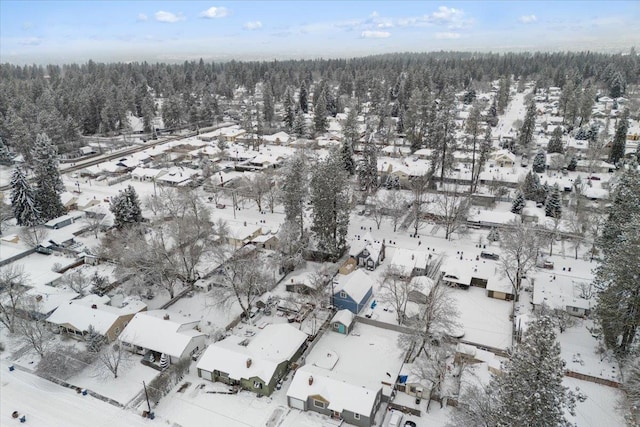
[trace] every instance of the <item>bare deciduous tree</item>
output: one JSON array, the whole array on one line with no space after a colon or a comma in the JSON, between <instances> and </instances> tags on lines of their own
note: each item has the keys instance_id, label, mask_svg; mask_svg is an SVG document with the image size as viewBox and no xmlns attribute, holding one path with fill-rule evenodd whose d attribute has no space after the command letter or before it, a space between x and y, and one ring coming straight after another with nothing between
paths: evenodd
<instances>
[{"instance_id":1,"label":"bare deciduous tree","mask_svg":"<svg viewBox=\"0 0 640 427\"><path fill-rule=\"evenodd\" d=\"M411 291L415 290L415 286L411 279L405 276L400 267L393 265L388 265L382 275L380 282L380 288L382 292L379 299L392 305L396 313L396 320L400 326L404 323L407 305Z\"/></svg>"},{"instance_id":2,"label":"bare deciduous tree","mask_svg":"<svg viewBox=\"0 0 640 427\"><path fill-rule=\"evenodd\" d=\"M427 201L427 192L432 181L432 174L431 173L416 177L411 182L411 190L413 197L411 211L412 217L413 219L414 235L417 235L422 226L423 216L423 206Z\"/></svg>"},{"instance_id":3,"label":"bare deciduous tree","mask_svg":"<svg viewBox=\"0 0 640 427\"><path fill-rule=\"evenodd\" d=\"M381 198L381 206L385 214L389 217L394 228L393 232L396 232L402 218L406 213L405 204L405 200L400 191L390 190L386 194L382 200Z\"/></svg>"},{"instance_id":4,"label":"bare deciduous tree","mask_svg":"<svg viewBox=\"0 0 640 427\"><path fill-rule=\"evenodd\" d=\"M117 341L105 347L98 353L98 358L101 362L101 366L105 368L107 372L113 375L114 378L118 378L118 374L120 369L128 364L130 360L129 354L131 353L127 352L121 342Z\"/></svg>"},{"instance_id":5,"label":"bare deciduous tree","mask_svg":"<svg viewBox=\"0 0 640 427\"><path fill-rule=\"evenodd\" d=\"M443 258L437 258L428 265L426 276L433 280L433 286L430 290L425 303L420 305L418 316L407 320L408 325L415 331L411 334L402 334L399 339L401 347L413 350L412 361L423 353L427 351L432 342L457 334L461 326L458 319L459 315L456 302L451 295L451 289L439 279Z\"/></svg>"},{"instance_id":6,"label":"bare deciduous tree","mask_svg":"<svg viewBox=\"0 0 640 427\"><path fill-rule=\"evenodd\" d=\"M452 234L461 230L464 225L470 205L470 201L468 196L462 196L458 192L458 186L456 185L451 188L444 186L434 199L435 209L437 209L437 214L439 218L439 222L444 226L445 232L445 239L449 240Z\"/></svg>"},{"instance_id":7,"label":"bare deciduous tree","mask_svg":"<svg viewBox=\"0 0 640 427\"><path fill-rule=\"evenodd\" d=\"M52 343L52 333L46 324L44 320L23 318L17 318L16 321L17 325L16 329L23 341L31 346L42 359Z\"/></svg>"},{"instance_id":8,"label":"bare deciduous tree","mask_svg":"<svg viewBox=\"0 0 640 427\"><path fill-rule=\"evenodd\" d=\"M16 330L16 319L18 312L22 305L27 287L27 277L22 268L14 265L8 265L0 268L0 322L13 334Z\"/></svg>"},{"instance_id":9,"label":"bare deciduous tree","mask_svg":"<svg viewBox=\"0 0 640 427\"><path fill-rule=\"evenodd\" d=\"M518 298L519 293L521 289L522 279L526 276L528 272L535 268L540 248L543 241L537 231L525 223L514 221L500 231L500 241L502 252L499 263L501 268L502 274L511 282L514 293L513 306L515 308L515 302Z\"/></svg>"},{"instance_id":10,"label":"bare deciduous tree","mask_svg":"<svg viewBox=\"0 0 640 427\"><path fill-rule=\"evenodd\" d=\"M236 252L222 264L217 272L222 286L214 290L213 295L213 299L217 305L229 306L236 302L238 303L246 319L250 319L250 314L255 302L268 288L269 279L264 272L264 263L257 251L245 246Z\"/></svg>"},{"instance_id":11,"label":"bare deciduous tree","mask_svg":"<svg viewBox=\"0 0 640 427\"><path fill-rule=\"evenodd\" d=\"M199 278L197 267L200 262L220 241L220 234L225 232L224 223L212 224L209 210L200 200L194 190L185 189L180 191L166 191L163 196L163 206L160 211L168 221L154 224L150 227L133 227L129 230L123 230L103 241L103 253L109 258L117 260L121 269L126 274L135 273L149 282L158 284L169 292L172 299L175 295L176 286L180 283L190 286Z\"/></svg>"},{"instance_id":12,"label":"bare deciduous tree","mask_svg":"<svg viewBox=\"0 0 640 427\"><path fill-rule=\"evenodd\" d=\"M86 294L86 289L92 284L90 279L85 276L81 270L76 270L74 271L70 271L63 275L62 283L66 285L74 291L83 296Z\"/></svg>"},{"instance_id":13,"label":"bare deciduous tree","mask_svg":"<svg viewBox=\"0 0 640 427\"><path fill-rule=\"evenodd\" d=\"M45 227L40 225L41 226L25 227L22 228L19 234L20 238L28 245L32 247L36 247L42 244L46 239L49 233Z\"/></svg>"}]
</instances>

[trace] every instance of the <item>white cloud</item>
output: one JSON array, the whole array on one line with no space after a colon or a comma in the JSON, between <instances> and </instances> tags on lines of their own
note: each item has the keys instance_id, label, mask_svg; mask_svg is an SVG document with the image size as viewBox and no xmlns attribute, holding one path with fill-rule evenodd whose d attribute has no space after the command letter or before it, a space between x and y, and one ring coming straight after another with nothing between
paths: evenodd
<instances>
[{"instance_id":1,"label":"white cloud","mask_svg":"<svg viewBox=\"0 0 640 427\"><path fill-rule=\"evenodd\" d=\"M24 46L36 46L41 44L43 40L41 38L37 37L27 37L29 38L24 38L19 40L19 43Z\"/></svg>"},{"instance_id":2,"label":"white cloud","mask_svg":"<svg viewBox=\"0 0 640 427\"><path fill-rule=\"evenodd\" d=\"M435 38L437 39L444 40L458 39L462 36L461 35L460 33L450 32L439 32L435 34Z\"/></svg>"},{"instance_id":3,"label":"white cloud","mask_svg":"<svg viewBox=\"0 0 640 427\"><path fill-rule=\"evenodd\" d=\"M405 27L412 26L419 26L417 27L434 25L445 26L450 29L456 29L470 26L472 23L472 19L465 19L463 10L444 6L440 6L437 10L430 14L414 17L402 18L398 20L398 25Z\"/></svg>"},{"instance_id":4,"label":"white cloud","mask_svg":"<svg viewBox=\"0 0 640 427\"><path fill-rule=\"evenodd\" d=\"M146 21L148 20L148 16L146 14L142 13L139 13L137 17L137 21Z\"/></svg>"},{"instance_id":5,"label":"white cloud","mask_svg":"<svg viewBox=\"0 0 640 427\"><path fill-rule=\"evenodd\" d=\"M186 19L181 13L177 14L176 14L169 12L163 11L159 11L154 14L155 19L160 22L171 23L173 23L186 20Z\"/></svg>"},{"instance_id":6,"label":"white cloud","mask_svg":"<svg viewBox=\"0 0 640 427\"><path fill-rule=\"evenodd\" d=\"M200 17L205 18L211 19L218 18L222 18L228 16L229 12L228 8L222 7L217 7L213 6L206 10L201 12L199 15Z\"/></svg>"},{"instance_id":7,"label":"white cloud","mask_svg":"<svg viewBox=\"0 0 640 427\"><path fill-rule=\"evenodd\" d=\"M249 30L256 30L262 28L262 24L261 21L252 21L250 22L246 22L243 26L244 29Z\"/></svg>"},{"instance_id":8,"label":"white cloud","mask_svg":"<svg viewBox=\"0 0 640 427\"><path fill-rule=\"evenodd\" d=\"M386 31L376 31L366 30L368 31L363 31L361 34L361 38L376 39L387 38L391 36L391 33Z\"/></svg>"},{"instance_id":9,"label":"white cloud","mask_svg":"<svg viewBox=\"0 0 640 427\"><path fill-rule=\"evenodd\" d=\"M533 23L537 21L537 19L536 15L530 14L532 15L524 15L518 18L520 19L518 19L521 23L526 24Z\"/></svg>"}]
</instances>

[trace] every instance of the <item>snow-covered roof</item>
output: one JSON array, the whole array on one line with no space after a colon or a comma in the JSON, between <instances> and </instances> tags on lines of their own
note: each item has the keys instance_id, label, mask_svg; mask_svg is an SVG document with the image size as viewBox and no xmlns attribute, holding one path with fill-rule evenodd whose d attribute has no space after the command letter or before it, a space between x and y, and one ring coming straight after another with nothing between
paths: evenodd
<instances>
[{"instance_id":1,"label":"snow-covered roof","mask_svg":"<svg viewBox=\"0 0 640 427\"><path fill-rule=\"evenodd\" d=\"M532 301L534 305L546 304L549 308L566 310L567 307L573 307L588 310L591 306L591 301L581 297L581 286L589 286L587 281L574 280L573 278L554 274L555 280L538 280L535 282Z\"/></svg>"},{"instance_id":2,"label":"snow-covered roof","mask_svg":"<svg viewBox=\"0 0 640 427\"><path fill-rule=\"evenodd\" d=\"M45 315L59 307L78 297L80 295L75 292L62 289L51 286L40 286L42 287L28 289L25 294L36 302L34 309L37 313Z\"/></svg>"},{"instance_id":3,"label":"snow-covered roof","mask_svg":"<svg viewBox=\"0 0 640 427\"><path fill-rule=\"evenodd\" d=\"M292 358L307 338L307 334L285 323L268 325L248 343L244 345L246 338L233 335L210 345L204 353L196 367L210 372L216 370L228 373L230 378L237 380L257 377L267 382L272 378L279 364Z\"/></svg>"},{"instance_id":4,"label":"snow-covered roof","mask_svg":"<svg viewBox=\"0 0 640 427\"><path fill-rule=\"evenodd\" d=\"M347 326L351 325L352 322L355 317L355 316L350 310L346 309L344 309L337 311L337 312L333 317L331 320L331 324L332 323L336 322L341 323Z\"/></svg>"},{"instance_id":5,"label":"snow-covered roof","mask_svg":"<svg viewBox=\"0 0 640 427\"><path fill-rule=\"evenodd\" d=\"M353 300L360 303L372 286L372 279L360 269L359 269L347 275L338 274L335 278L335 285L334 290L336 293L342 291L346 292Z\"/></svg>"},{"instance_id":6,"label":"snow-covered roof","mask_svg":"<svg viewBox=\"0 0 640 427\"><path fill-rule=\"evenodd\" d=\"M414 268L418 267L421 268L425 268L428 261L429 253L422 251L413 250L402 248L396 248L393 257L390 262L390 264L398 268L406 275L410 275Z\"/></svg>"},{"instance_id":7,"label":"snow-covered roof","mask_svg":"<svg viewBox=\"0 0 640 427\"><path fill-rule=\"evenodd\" d=\"M149 168L140 167L136 167L131 173L133 177L140 179L151 178L156 178L167 172L166 170Z\"/></svg>"},{"instance_id":8,"label":"snow-covered roof","mask_svg":"<svg viewBox=\"0 0 640 427\"><path fill-rule=\"evenodd\" d=\"M354 239L351 244L349 252L349 256L355 257L359 254L365 249L368 251L369 255L372 259L376 261L379 259L382 249L382 242L379 240L374 240L370 233L368 233L361 239Z\"/></svg>"},{"instance_id":9,"label":"snow-covered roof","mask_svg":"<svg viewBox=\"0 0 640 427\"><path fill-rule=\"evenodd\" d=\"M411 279L410 284L410 289L416 290L424 295L429 295L434 285L434 281L430 278L426 276L416 276Z\"/></svg>"},{"instance_id":10,"label":"snow-covered roof","mask_svg":"<svg viewBox=\"0 0 640 427\"><path fill-rule=\"evenodd\" d=\"M327 408L333 411L340 412L347 410L354 413L367 415L371 413L373 407L381 387L376 390L352 384L336 379L324 376L322 369L307 365L298 369L287 392L287 396L296 399L306 401L309 396L320 396L329 402Z\"/></svg>"},{"instance_id":11,"label":"snow-covered roof","mask_svg":"<svg viewBox=\"0 0 640 427\"><path fill-rule=\"evenodd\" d=\"M129 323L120 336L120 339L124 342L144 348L149 349L175 357L181 357L184 351L194 337L203 334L196 331L194 329L198 322L175 313L170 313L165 310L152 310L150 311L137 313ZM165 314L169 316L169 319L164 319Z\"/></svg>"},{"instance_id":12,"label":"snow-covered roof","mask_svg":"<svg viewBox=\"0 0 640 427\"><path fill-rule=\"evenodd\" d=\"M89 298L86 302L84 298L83 299L71 301L58 307L47 320L51 323L63 326L68 325L79 331L87 331L90 325L101 335L105 335L117 320L122 316L133 314L138 312L146 308L146 304L139 300L133 300L125 306L120 308L94 302Z\"/></svg>"}]
</instances>

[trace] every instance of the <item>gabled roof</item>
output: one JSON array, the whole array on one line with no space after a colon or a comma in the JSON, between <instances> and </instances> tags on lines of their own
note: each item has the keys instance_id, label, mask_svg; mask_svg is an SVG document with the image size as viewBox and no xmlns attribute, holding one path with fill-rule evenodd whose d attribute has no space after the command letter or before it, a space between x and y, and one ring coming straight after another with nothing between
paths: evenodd
<instances>
[{"instance_id":1,"label":"gabled roof","mask_svg":"<svg viewBox=\"0 0 640 427\"><path fill-rule=\"evenodd\" d=\"M246 338L233 335L210 345L202 356L196 367L210 372L217 370L227 373L233 379L237 380L257 377L266 382L270 381L280 363L291 360L295 354L307 339L307 334L286 323L268 325L246 345L242 345ZM250 359L250 363L246 362Z\"/></svg>"},{"instance_id":2,"label":"gabled roof","mask_svg":"<svg viewBox=\"0 0 640 427\"><path fill-rule=\"evenodd\" d=\"M338 322L344 324L342 325L350 326L353 321L355 317L355 316L350 310L346 309L341 309L335 314L331 320L331 323Z\"/></svg>"},{"instance_id":3,"label":"gabled roof","mask_svg":"<svg viewBox=\"0 0 640 427\"><path fill-rule=\"evenodd\" d=\"M147 312L141 312L136 314L124 330L120 336L121 340L130 344L153 350L174 357L181 357L184 351L194 337L199 336L203 334L193 329L198 322L175 313L170 313L165 310L152 310ZM165 320L163 316L169 313L169 319Z\"/></svg>"},{"instance_id":4,"label":"gabled roof","mask_svg":"<svg viewBox=\"0 0 640 427\"><path fill-rule=\"evenodd\" d=\"M372 281L368 275L361 270L356 270L352 273L346 276L339 273L336 277L337 281L334 288L335 293L342 291L346 292L355 302L360 303L372 287L371 283Z\"/></svg>"},{"instance_id":5,"label":"gabled roof","mask_svg":"<svg viewBox=\"0 0 640 427\"><path fill-rule=\"evenodd\" d=\"M82 300L73 300L66 304L59 306L47 320L51 323L63 326L68 325L79 331L87 331L90 325L101 335L105 335L117 320L122 316L132 314L144 309L146 305L140 301L133 303L121 308L114 307L98 303L93 309L91 303L86 303Z\"/></svg>"},{"instance_id":6,"label":"gabled roof","mask_svg":"<svg viewBox=\"0 0 640 427\"><path fill-rule=\"evenodd\" d=\"M329 402L327 408L333 411L341 412L347 410L351 412L368 416L372 412L378 392L380 391L381 387L376 390L367 388L324 376L321 368L306 365L298 369L287 392L287 396L300 400L306 401L309 396L319 396Z\"/></svg>"}]
</instances>

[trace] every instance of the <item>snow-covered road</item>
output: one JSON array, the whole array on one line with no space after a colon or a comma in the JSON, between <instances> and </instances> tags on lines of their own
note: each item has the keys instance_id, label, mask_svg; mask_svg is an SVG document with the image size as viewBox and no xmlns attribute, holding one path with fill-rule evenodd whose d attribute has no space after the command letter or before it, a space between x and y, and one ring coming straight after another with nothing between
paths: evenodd
<instances>
[{"instance_id":1,"label":"snow-covered road","mask_svg":"<svg viewBox=\"0 0 640 427\"><path fill-rule=\"evenodd\" d=\"M123 410L87 395L78 394L73 390L62 387L29 373L18 370L9 371L9 363L3 360L0 364L0 426L20 425L19 421L12 418L12 413L17 410L20 416L26 415L26 426L58 427L116 427L123 426L132 427L152 425L152 421L142 418L141 415Z\"/></svg>"}]
</instances>

